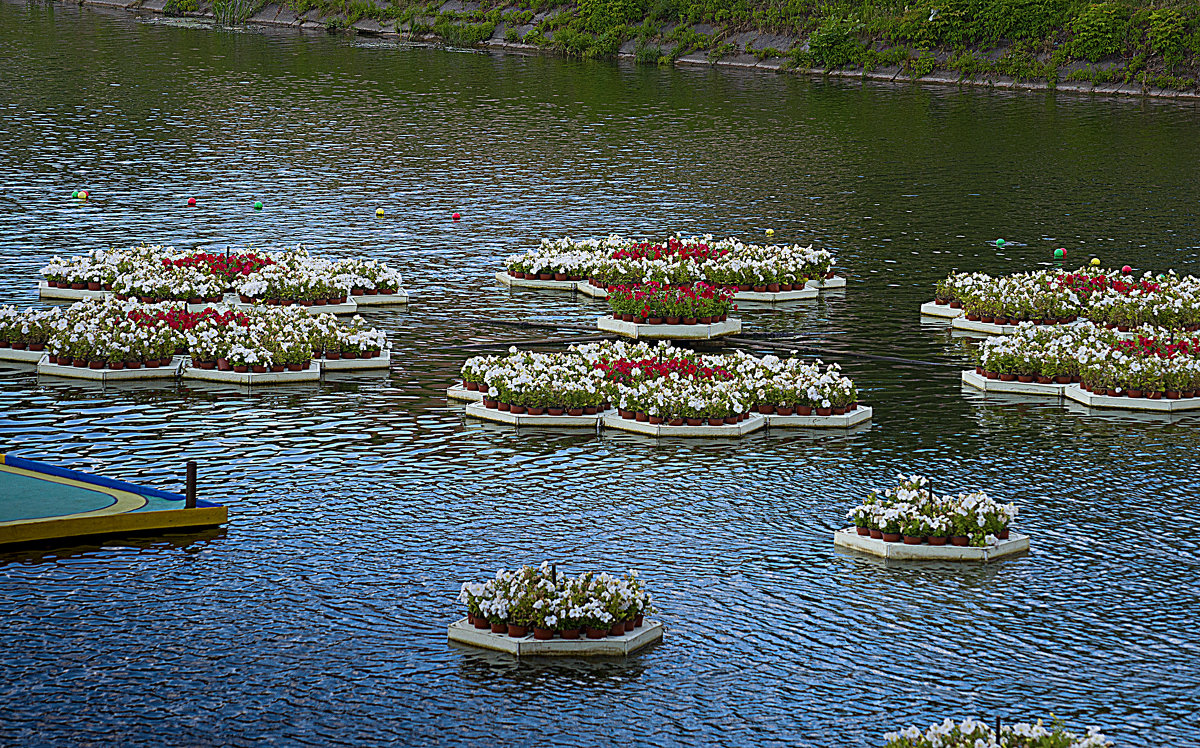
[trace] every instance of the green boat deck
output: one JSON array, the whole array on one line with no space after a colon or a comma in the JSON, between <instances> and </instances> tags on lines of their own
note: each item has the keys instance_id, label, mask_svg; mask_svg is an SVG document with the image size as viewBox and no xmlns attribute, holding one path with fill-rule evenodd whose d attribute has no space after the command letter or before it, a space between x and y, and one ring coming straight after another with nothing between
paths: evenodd
<instances>
[{"instance_id":1,"label":"green boat deck","mask_svg":"<svg viewBox=\"0 0 1200 748\"><path fill-rule=\"evenodd\" d=\"M178 530L223 524L228 520L226 507L199 500L195 508L186 508L185 496L69 470L11 455L0 455L0 545L39 543L83 537Z\"/></svg>"}]
</instances>

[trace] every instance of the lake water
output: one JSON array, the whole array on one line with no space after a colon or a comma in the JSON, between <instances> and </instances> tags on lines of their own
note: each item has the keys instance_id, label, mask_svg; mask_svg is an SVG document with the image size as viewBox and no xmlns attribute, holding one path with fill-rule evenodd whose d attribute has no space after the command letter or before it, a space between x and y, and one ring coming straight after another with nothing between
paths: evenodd
<instances>
[{"instance_id":1,"label":"lake water","mask_svg":"<svg viewBox=\"0 0 1200 748\"><path fill-rule=\"evenodd\" d=\"M100 387L39 379L27 368L0 371L3 449L168 489L181 487L185 459L201 461L201 495L231 507L224 531L0 555L1 744L193 745L302 744L880 746L885 730L970 715L1014 721L1058 714L1073 726L1100 725L1123 746L1195 745L1200 697L1200 506L1195 495L1200 419L1096 415L1041 401L985 401L959 385L960 345L943 325L921 324L917 307L951 268L1007 273L1049 261L1061 245L1073 261L1199 272L1200 110L1195 104L836 82L729 71L671 69L413 47L362 37L209 31L115 12L0 1L0 303L36 303L37 271L50 256L145 240L192 248L303 243L322 255L373 255L403 269L412 307L368 315L389 333L398 358L389 373L255 393L193 386ZM849 289L793 308L744 312L748 332L805 332L805 344L844 364L876 411L870 426L842 436L773 432L729 442L648 441L615 433L519 432L469 421L443 396L472 342L546 338L548 331L497 327L491 318L590 324L605 306L579 296L503 290L491 277L505 256L546 236L693 231L755 238L770 226L779 238L834 249ZM459 582L545 558L568 570L638 568L656 593L668 634L660 645L625 661L519 662L446 645ZM1020 526L1034 537L1030 554L981 567L887 565L835 551L830 538L848 508L901 471L935 475L941 491L979 489L1021 504ZM885 362L852 353L944 364Z\"/></svg>"}]
</instances>

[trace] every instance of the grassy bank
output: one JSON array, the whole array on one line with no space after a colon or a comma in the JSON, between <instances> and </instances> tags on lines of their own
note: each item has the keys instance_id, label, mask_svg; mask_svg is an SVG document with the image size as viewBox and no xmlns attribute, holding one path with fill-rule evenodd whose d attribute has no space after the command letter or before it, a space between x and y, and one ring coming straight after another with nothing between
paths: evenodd
<instances>
[{"instance_id":1,"label":"grassy bank","mask_svg":"<svg viewBox=\"0 0 1200 748\"><path fill-rule=\"evenodd\" d=\"M374 20L383 30L417 38L436 38L457 46L494 41L526 44L572 56L597 59L627 54L646 64L670 64L682 58L749 61L776 58L789 69L881 72L917 78L933 75L975 80L993 78L1043 82L1050 87L1069 81L1139 86L1195 92L1200 70L1200 3L1087 2L1083 0L951 0L828 2L813 0L583 0L567 3L551 0L419 2L400 0L287 0L289 9L310 20L315 18L332 30ZM198 0L168 0L170 4L195 6Z\"/></svg>"}]
</instances>

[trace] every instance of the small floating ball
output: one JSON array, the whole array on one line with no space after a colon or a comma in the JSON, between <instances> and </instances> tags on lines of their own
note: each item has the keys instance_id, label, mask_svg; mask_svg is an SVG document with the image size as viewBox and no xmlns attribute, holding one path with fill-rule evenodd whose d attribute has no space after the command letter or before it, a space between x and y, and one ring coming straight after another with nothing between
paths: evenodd
<instances>
[{"instance_id":1,"label":"small floating ball","mask_svg":"<svg viewBox=\"0 0 1200 748\"><path fill-rule=\"evenodd\" d=\"M1006 243L1004 239L1003 238L999 238L995 240L995 245L998 247L1003 247Z\"/></svg>"},{"instance_id":2,"label":"small floating ball","mask_svg":"<svg viewBox=\"0 0 1200 748\"><path fill-rule=\"evenodd\" d=\"M1131 266L1125 264L1122 268L1122 273L1127 274L1129 274L1132 270Z\"/></svg>"},{"instance_id":3,"label":"small floating ball","mask_svg":"<svg viewBox=\"0 0 1200 748\"><path fill-rule=\"evenodd\" d=\"M767 236L773 236L775 232L774 233L774 229L770 228L768 228L765 232Z\"/></svg>"},{"instance_id":4,"label":"small floating ball","mask_svg":"<svg viewBox=\"0 0 1200 748\"><path fill-rule=\"evenodd\" d=\"M79 196L79 192L80 191L77 190L73 191L71 197L74 198L78 198Z\"/></svg>"},{"instance_id":5,"label":"small floating ball","mask_svg":"<svg viewBox=\"0 0 1200 748\"><path fill-rule=\"evenodd\" d=\"M84 200L88 199L89 194L87 190L81 190L78 194L79 198Z\"/></svg>"},{"instance_id":6,"label":"small floating ball","mask_svg":"<svg viewBox=\"0 0 1200 748\"><path fill-rule=\"evenodd\" d=\"M196 206L197 202L195 198L193 197L192 197L187 200L187 205L192 207Z\"/></svg>"},{"instance_id":7,"label":"small floating ball","mask_svg":"<svg viewBox=\"0 0 1200 748\"><path fill-rule=\"evenodd\" d=\"M1059 248L1054 251L1054 257L1058 259L1062 259L1065 255L1065 248Z\"/></svg>"},{"instance_id":8,"label":"small floating ball","mask_svg":"<svg viewBox=\"0 0 1200 748\"><path fill-rule=\"evenodd\" d=\"M375 215L378 217L382 217L385 213L384 209L382 208L377 208L376 212L375 210Z\"/></svg>"},{"instance_id":9,"label":"small floating ball","mask_svg":"<svg viewBox=\"0 0 1200 748\"><path fill-rule=\"evenodd\" d=\"M254 209L257 210L262 210L263 208L263 203L260 201L255 201L253 205Z\"/></svg>"},{"instance_id":10,"label":"small floating ball","mask_svg":"<svg viewBox=\"0 0 1200 748\"><path fill-rule=\"evenodd\" d=\"M452 220L457 221L461 219L461 217L459 213L458 212L454 212L452 216Z\"/></svg>"},{"instance_id":11,"label":"small floating ball","mask_svg":"<svg viewBox=\"0 0 1200 748\"><path fill-rule=\"evenodd\" d=\"M1090 265L1094 267L1100 265L1100 260L1097 258L1092 258L1090 261Z\"/></svg>"}]
</instances>

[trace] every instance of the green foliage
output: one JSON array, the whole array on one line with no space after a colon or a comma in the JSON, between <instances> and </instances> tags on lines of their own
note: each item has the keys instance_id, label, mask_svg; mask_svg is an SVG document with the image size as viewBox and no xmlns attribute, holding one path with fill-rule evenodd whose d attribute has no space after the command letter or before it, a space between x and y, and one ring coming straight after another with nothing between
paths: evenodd
<instances>
[{"instance_id":1,"label":"green foliage","mask_svg":"<svg viewBox=\"0 0 1200 748\"><path fill-rule=\"evenodd\" d=\"M1172 65L1180 63L1183 58L1187 38L1184 18L1178 11L1170 8L1165 8L1152 11L1149 15L1149 27L1148 31L1150 47L1153 51L1161 56L1167 63Z\"/></svg>"},{"instance_id":2,"label":"green foliage","mask_svg":"<svg viewBox=\"0 0 1200 748\"><path fill-rule=\"evenodd\" d=\"M597 34L604 34L615 28L639 22L645 14L645 9L639 0L578 0L578 17L583 21L587 30Z\"/></svg>"},{"instance_id":3,"label":"green foliage","mask_svg":"<svg viewBox=\"0 0 1200 748\"><path fill-rule=\"evenodd\" d=\"M910 60L909 65L910 73L913 78L918 78L923 77L932 73L936 66L937 62L936 57L926 50L922 50L917 57Z\"/></svg>"},{"instance_id":4,"label":"green foliage","mask_svg":"<svg viewBox=\"0 0 1200 748\"><path fill-rule=\"evenodd\" d=\"M198 11L198 0L167 0L162 11L165 15L172 16L181 16L190 13L194 13Z\"/></svg>"},{"instance_id":5,"label":"green foliage","mask_svg":"<svg viewBox=\"0 0 1200 748\"><path fill-rule=\"evenodd\" d=\"M863 58L864 48L857 35L861 25L849 19L840 17L831 17L824 20L818 28L809 37L809 50L815 63L829 69L837 68L849 64L858 62Z\"/></svg>"},{"instance_id":6,"label":"green foliage","mask_svg":"<svg viewBox=\"0 0 1200 748\"><path fill-rule=\"evenodd\" d=\"M1125 6L1110 2L1089 5L1074 18L1069 27L1072 35L1071 48L1076 57L1096 62L1103 57L1118 54L1123 50L1125 36L1128 30L1128 10Z\"/></svg>"},{"instance_id":7,"label":"green foliage","mask_svg":"<svg viewBox=\"0 0 1200 748\"><path fill-rule=\"evenodd\" d=\"M261 2L257 0L212 0L212 10L215 22L219 25L226 26L235 26L243 23L261 7Z\"/></svg>"},{"instance_id":8,"label":"green foliage","mask_svg":"<svg viewBox=\"0 0 1200 748\"><path fill-rule=\"evenodd\" d=\"M490 38L495 31L496 23L486 22L475 24L455 22L448 14L443 14L433 25L432 31L450 45L467 47L476 45Z\"/></svg>"}]
</instances>

